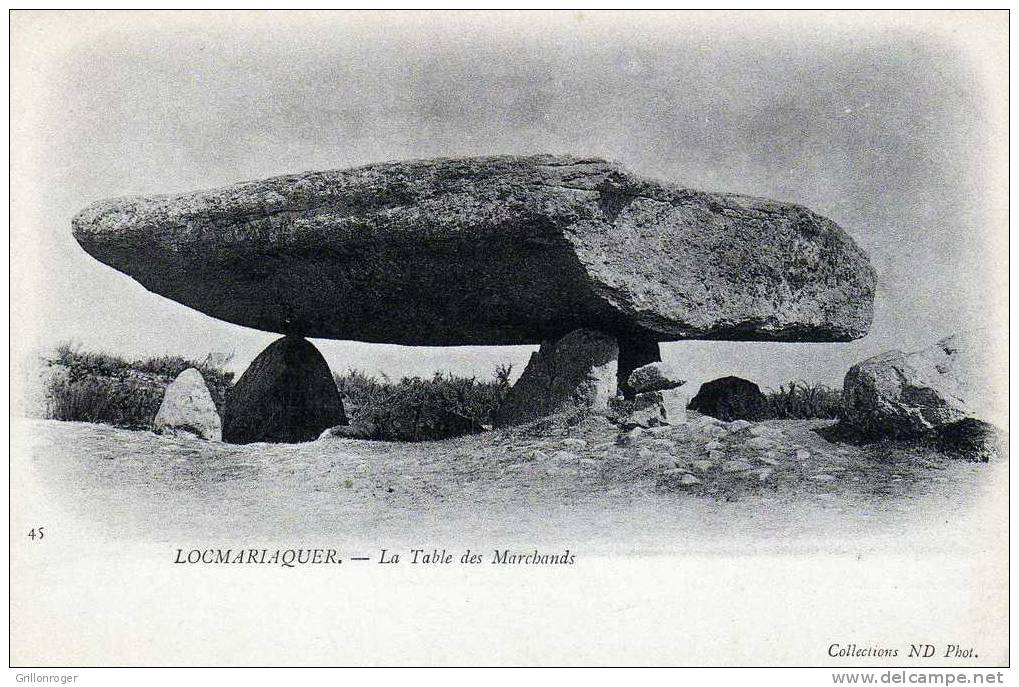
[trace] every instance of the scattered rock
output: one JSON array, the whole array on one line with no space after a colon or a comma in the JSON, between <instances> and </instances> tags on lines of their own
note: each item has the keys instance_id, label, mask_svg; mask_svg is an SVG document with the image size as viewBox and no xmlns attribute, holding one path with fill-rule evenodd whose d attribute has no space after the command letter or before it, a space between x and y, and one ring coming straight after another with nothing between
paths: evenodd
<instances>
[{"instance_id":1,"label":"scattered rock","mask_svg":"<svg viewBox=\"0 0 1019 687\"><path fill-rule=\"evenodd\" d=\"M657 452L652 455L655 463L661 466L666 466L671 467L677 465L677 460L672 454L663 452Z\"/></svg>"},{"instance_id":2,"label":"scattered rock","mask_svg":"<svg viewBox=\"0 0 1019 687\"><path fill-rule=\"evenodd\" d=\"M741 378L730 376L704 383L689 405L689 409L726 421L742 419L749 420L757 420L763 416L766 400L757 384Z\"/></svg>"},{"instance_id":3,"label":"scattered rock","mask_svg":"<svg viewBox=\"0 0 1019 687\"><path fill-rule=\"evenodd\" d=\"M809 460L811 456L810 452L804 449L798 449L795 454L796 459L800 461L804 461Z\"/></svg>"},{"instance_id":4,"label":"scattered rock","mask_svg":"<svg viewBox=\"0 0 1019 687\"><path fill-rule=\"evenodd\" d=\"M656 449L667 452L673 452L676 450L677 446L674 441L667 439L655 439L648 442L648 446L653 449Z\"/></svg>"},{"instance_id":5,"label":"scattered rock","mask_svg":"<svg viewBox=\"0 0 1019 687\"><path fill-rule=\"evenodd\" d=\"M710 437L716 438L725 434L726 430L719 425L713 424L704 424L697 427L700 433Z\"/></svg>"},{"instance_id":6,"label":"scattered rock","mask_svg":"<svg viewBox=\"0 0 1019 687\"><path fill-rule=\"evenodd\" d=\"M810 477L811 480L822 482L833 482L837 479L833 476L828 474L815 474Z\"/></svg>"},{"instance_id":7,"label":"scattered rock","mask_svg":"<svg viewBox=\"0 0 1019 687\"><path fill-rule=\"evenodd\" d=\"M720 442L714 440L709 442L705 445L705 449L710 452L711 451L720 450L725 446Z\"/></svg>"},{"instance_id":8,"label":"scattered rock","mask_svg":"<svg viewBox=\"0 0 1019 687\"><path fill-rule=\"evenodd\" d=\"M564 450L554 452L551 457L552 460L559 463L569 463L578 462L580 458L577 454Z\"/></svg>"},{"instance_id":9,"label":"scattered rock","mask_svg":"<svg viewBox=\"0 0 1019 687\"><path fill-rule=\"evenodd\" d=\"M327 363L318 350L304 338L287 336L274 342L255 358L228 395L223 420L223 440L231 443L278 442L291 443L314 440L327 428L347 423L341 399Z\"/></svg>"},{"instance_id":10,"label":"scattered rock","mask_svg":"<svg viewBox=\"0 0 1019 687\"><path fill-rule=\"evenodd\" d=\"M722 471L726 473L731 473L748 471L753 469L752 465L746 461L741 459L737 459L728 461L722 465Z\"/></svg>"},{"instance_id":11,"label":"scattered rock","mask_svg":"<svg viewBox=\"0 0 1019 687\"><path fill-rule=\"evenodd\" d=\"M752 449L763 450L769 449L773 447L773 441L769 438L761 436L756 436L749 439L745 442L745 446Z\"/></svg>"},{"instance_id":12,"label":"scattered rock","mask_svg":"<svg viewBox=\"0 0 1019 687\"><path fill-rule=\"evenodd\" d=\"M375 426L363 424L355 425L340 425L324 430L319 437L320 440L334 438L342 438L364 440L369 440L375 438L376 434Z\"/></svg>"},{"instance_id":13,"label":"scattered rock","mask_svg":"<svg viewBox=\"0 0 1019 687\"><path fill-rule=\"evenodd\" d=\"M750 430L751 435L758 437L778 437L783 435L782 430L775 428L771 428L761 425L755 425Z\"/></svg>"},{"instance_id":14,"label":"scattered rock","mask_svg":"<svg viewBox=\"0 0 1019 687\"><path fill-rule=\"evenodd\" d=\"M725 456L724 452L717 450L713 450L709 452L709 459L713 461L719 461L724 460Z\"/></svg>"},{"instance_id":15,"label":"scattered rock","mask_svg":"<svg viewBox=\"0 0 1019 687\"><path fill-rule=\"evenodd\" d=\"M495 426L500 427L521 424L573 408L585 409L597 412L607 410L610 398L615 396L617 382L616 377L619 349L615 339L597 331L578 329L568 334L554 343L546 342L532 356L522 375L509 391L495 415Z\"/></svg>"},{"instance_id":16,"label":"scattered rock","mask_svg":"<svg viewBox=\"0 0 1019 687\"><path fill-rule=\"evenodd\" d=\"M618 435L615 441L616 445L621 446L633 446L645 432L642 428L637 427Z\"/></svg>"},{"instance_id":17,"label":"scattered rock","mask_svg":"<svg viewBox=\"0 0 1019 687\"><path fill-rule=\"evenodd\" d=\"M705 473L712 469L715 465L714 461L706 460L694 460L691 464L694 468L700 472Z\"/></svg>"},{"instance_id":18,"label":"scattered rock","mask_svg":"<svg viewBox=\"0 0 1019 687\"><path fill-rule=\"evenodd\" d=\"M736 432L741 430L752 426L752 423L746 420L736 420L729 423L728 428L731 432ZM751 433L755 432L752 428Z\"/></svg>"},{"instance_id":19,"label":"scattered rock","mask_svg":"<svg viewBox=\"0 0 1019 687\"><path fill-rule=\"evenodd\" d=\"M680 476L679 481L680 486L688 487L690 486L694 486L701 483L701 480L691 474L684 474Z\"/></svg>"},{"instance_id":20,"label":"scattered rock","mask_svg":"<svg viewBox=\"0 0 1019 687\"><path fill-rule=\"evenodd\" d=\"M770 468L763 468L756 471L757 476L761 482L765 482L773 474L774 470Z\"/></svg>"},{"instance_id":21,"label":"scattered rock","mask_svg":"<svg viewBox=\"0 0 1019 687\"><path fill-rule=\"evenodd\" d=\"M760 455L755 458L761 462L771 466L775 466L779 464L779 462L774 456L776 455L774 451L767 451L764 455Z\"/></svg>"},{"instance_id":22,"label":"scattered rock","mask_svg":"<svg viewBox=\"0 0 1019 687\"><path fill-rule=\"evenodd\" d=\"M222 441L222 423L208 388L200 372L194 368L188 368L181 372L167 388L154 421L154 429L158 434L168 430L185 431L207 440Z\"/></svg>"},{"instance_id":23,"label":"scattered rock","mask_svg":"<svg viewBox=\"0 0 1019 687\"><path fill-rule=\"evenodd\" d=\"M568 438L563 440L562 444L564 448L569 449L582 449L587 448L588 444L585 440L577 438Z\"/></svg>"},{"instance_id":24,"label":"scattered rock","mask_svg":"<svg viewBox=\"0 0 1019 687\"><path fill-rule=\"evenodd\" d=\"M670 435L676 433L682 429L682 425L659 425L646 428L647 433L651 435Z\"/></svg>"},{"instance_id":25,"label":"scattered rock","mask_svg":"<svg viewBox=\"0 0 1019 687\"><path fill-rule=\"evenodd\" d=\"M636 393L664 391L673 389L685 384L685 380L681 379L671 367L661 362L654 362L637 368L631 372L627 380L630 388Z\"/></svg>"},{"instance_id":26,"label":"scattered rock","mask_svg":"<svg viewBox=\"0 0 1019 687\"><path fill-rule=\"evenodd\" d=\"M687 402L685 392L677 388L663 391L651 391L638 393L631 398L614 398L609 401L610 414L620 426L634 425L646 428L686 424L686 406Z\"/></svg>"}]
</instances>

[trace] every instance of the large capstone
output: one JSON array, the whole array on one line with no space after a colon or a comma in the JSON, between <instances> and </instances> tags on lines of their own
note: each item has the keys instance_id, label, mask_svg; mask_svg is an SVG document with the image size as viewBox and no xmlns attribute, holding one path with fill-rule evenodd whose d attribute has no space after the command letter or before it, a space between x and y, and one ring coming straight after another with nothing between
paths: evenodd
<instances>
[{"instance_id":1,"label":"large capstone","mask_svg":"<svg viewBox=\"0 0 1019 687\"><path fill-rule=\"evenodd\" d=\"M315 440L327 428L347 423L343 405L328 365L319 351L308 341L300 337L288 336L274 342L255 358L228 395L223 421L223 441L233 443L272 442L298 442Z\"/></svg>"},{"instance_id":2,"label":"large capstone","mask_svg":"<svg viewBox=\"0 0 1019 687\"><path fill-rule=\"evenodd\" d=\"M294 174L209 191L100 201L73 219L74 238L95 258L129 275L150 290L225 321L269 331L302 336L415 345L535 344L584 327L609 333L620 342L621 387L632 369L659 359L656 342L686 339L789 341L846 341L865 335L871 323L875 274L866 256L837 224L798 205L731 194L702 192L646 180L604 160L536 155L384 163L343 170Z\"/></svg>"},{"instance_id":3,"label":"large capstone","mask_svg":"<svg viewBox=\"0 0 1019 687\"><path fill-rule=\"evenodd\" d=\"M557 413L578 410L599 412L607 409L611 398L615 396L619 349L615 339L600 332L582 329L574 331L554 342L546 342L533 354L526 368L496 412L494 420L496 427L519 424Z\"/></svg>"}]
</instances>

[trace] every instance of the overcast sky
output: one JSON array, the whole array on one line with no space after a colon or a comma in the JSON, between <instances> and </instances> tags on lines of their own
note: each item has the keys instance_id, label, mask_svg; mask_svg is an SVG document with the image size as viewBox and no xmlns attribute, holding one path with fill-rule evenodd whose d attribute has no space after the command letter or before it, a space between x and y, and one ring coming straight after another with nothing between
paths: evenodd
<instances>
[{"instance_id":1,"label":"overcast sky","mask_svg":"<svg viewBox=\"0 0 1019 687\"><path fill-rule=\"evenodd\" d=\"M240 372L276 335L227 324L160 297L84 253L70 237L70 217L93 200L113 196L189 191L274 175L408 158L547 152L603 156L646 176L702 190L739 192L803 204L841 224L870 256L879 276L872 335L852 344L788 344L685 342L663 345L663 354L696 382L735 373L771 387L791 378L838 384L850 364L887 348L920 348L947 334L1002 322L1006 270L1006 14L902 15L631 15L586 13L482 15L414 14L80 14L15 12L12 22L12 327L15 351L70 341L124 355L234 353L233 368ZM499 361L524 365L531 347L426 349L315 340L335 371L353 367L399 375L444 369L488 375Z\"/></svg>"}]
</instances>

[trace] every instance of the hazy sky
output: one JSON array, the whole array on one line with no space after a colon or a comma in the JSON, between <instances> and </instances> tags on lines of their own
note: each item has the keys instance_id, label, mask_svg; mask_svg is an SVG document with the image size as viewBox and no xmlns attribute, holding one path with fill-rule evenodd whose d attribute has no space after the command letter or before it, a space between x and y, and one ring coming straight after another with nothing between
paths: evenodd
<instances>
[{"instance_id":1,"label":"hazy sky","mask_svg":"<svg viewBox=\"0 0 1019 687\"><path fill-rule=\"evenodd\" d=\"M234 353L233 368L240 372L275 335L221 322L152 293L84 253L70 237L70 217L93 200L111 196L187 191L280 174L407 158L547 152L602 156L641 174L690 187L763 196L805 205L842 225L870 256L879 276L873 334L852 344L788 344L689 342L663 344L663 355L696 382L735 373L769 386L800 377L838 385L849 364L888 348L919 348L956 331L1002 322L1006 280L1007 14L867 15L598 14L345 14L103 13L15 12L12 21L12 327L15 351L71 340L124 355ZM519 373L531 348L413 348L315 340L334 370L355 367L398 375L444 369L488 375L497 362L514 362Z\"/></svg>"}]
</instances>

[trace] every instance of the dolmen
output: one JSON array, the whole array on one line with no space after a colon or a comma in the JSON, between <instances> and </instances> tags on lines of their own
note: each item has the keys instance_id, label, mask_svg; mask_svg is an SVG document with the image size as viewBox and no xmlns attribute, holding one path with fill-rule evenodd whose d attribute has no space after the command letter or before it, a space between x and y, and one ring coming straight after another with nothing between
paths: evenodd
<instances>
[{"instance_id":1,"label":"dolmen","mask_svg":"<svg viewBox=\"0 0 1019 687\"><path fill-rule=\"evenodd\" d=\"M89 255L137 280L145 288L221 320L298 339L322 338L421 346L541 344L535 365L561 359L554 352L562 339L575 351L577 330L600 333L616 341L615 390L632 397L627 380L635 369L660 360L659 342L692 339L805 342L848 341L866 335L872 321L875 275L866 255L836 223L798 205L725 193L707 193L640 178L615 163L593 158L539 155L392 162L339 170L288 175L208 191L97 201L72 219L74 237ZM595 379L582 380L593 403L604 404L605 342L583 335L598 347L591 357ZM515 406L500 415L511 422L534 415ZM532 390L548 373L527 375ZM227 419L223 433L228 441L233 421ZM245 413L261 413L256 404L245 406Z\"/></svg>"}]
</instances>

